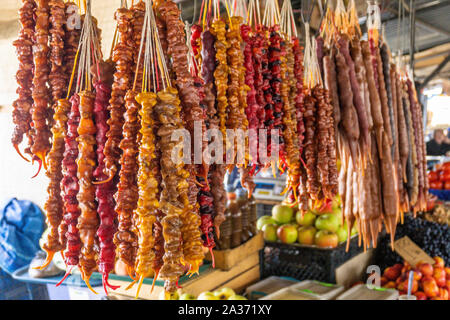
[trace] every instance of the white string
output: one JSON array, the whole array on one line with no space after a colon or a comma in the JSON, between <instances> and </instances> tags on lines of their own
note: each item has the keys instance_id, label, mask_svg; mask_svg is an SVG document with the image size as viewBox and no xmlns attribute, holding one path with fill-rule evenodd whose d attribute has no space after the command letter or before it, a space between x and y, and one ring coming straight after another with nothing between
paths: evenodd
<instances>
[{"instance_id":1,"label":"white string","mask_svg":"<svg viewBox=\"0 0 450 320\"><path fill-rule=\"evenodd\" d=\"M75 92L78 92L89 89L91 82L91 76L90 69L92 65L97 66L98 61L101 56L101 51L98 45L99 44L97 34L93 22L91 11L91 0L86 1L86 12L80 37L80 41L78 46L79 56L79 61L77 73L77 82Z\"/></svg>"},{"instance_id":2,"label":"white string","mask_svg":"<svg viewBox=\"0 0 450 320\"><path fill-rule=\"evenodd\" d=\"M305 22L305 40L304 63L304 82L308 88L313 88L317 85L322 85L322 81L316 52L316 42L313 37L310 36L310 30L309 23Z\"/></svg>"},{"instance_id":3,"label":"white string","mask_svg":"<svg viewBox=\"0 0 450 320\"><path fill-rule=\"evenodd\" d=\"M190 41L191 37L191 28L188 22L186 20L185 23L186 43L188 50L188 60L189 70L198 70L198 66L196 58L194 54L192 46Z\"/></svg>"},{"instance_id":4,"label":"white string","mask_svg":"<svg viewBox=\"0 0 450 320\"><path fill-rule=\"evenodd\" d=\"M397 32L396 47L398 54L399 57L400 55L400 43L401 25L401 5L402 5L401 1L398 1L398 9L397 13L398 17L397 22Z\"/></svg>"},{"instance_id":5,"label":"white string","mask_svg":"<svg viewBox=\"0 0 450 320\"><path fill-rule=\"evenodd\" d=\"M283 4L281 11L280 27L282 32L288 35L289 39L291 38L293 34L297 37L297 31L295 25L295 20L292 8L291 2L289 1L284 1Z\"/></svg>"},{"instance_id":6,"label":"white string","mask_svg":"<svg viewBox=\"0 0 450 320\"><path fill-rule=\"evenodd\" d=\"M372 29L380 29L381 27L380 9L376 1L374 4L372 1L368 1L368 6L367 11L368 15L367 20L367 27L369 30Z\"/></svg>"}]
</instances>

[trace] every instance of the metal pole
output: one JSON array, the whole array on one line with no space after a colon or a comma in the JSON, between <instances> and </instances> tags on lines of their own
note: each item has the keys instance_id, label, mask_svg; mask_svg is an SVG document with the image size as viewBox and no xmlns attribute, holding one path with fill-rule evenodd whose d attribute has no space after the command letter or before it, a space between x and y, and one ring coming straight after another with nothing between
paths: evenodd
<instances>
[{"instance_id":1,"label":"metal pole","mask_svg":"<svg viewBox=\"0 0 450 320\"><path fill-rule=\"evenodd\" d=\"M425 79L420 85L420 88L423 89L434 77L438 75L441 70L445 67L450 60L450 53Z\"/></svg>"},{"instance_id":2,"label":"metal pole","mask_svg":"<svg viewBox=\"0 0 450 320\"><path fill-rule=\"evenodd\" d=\"M410 65L413 76L414 74L414 66L415 60L414 62L415 46L415 12L416 14L415 5L415 0L410 0L410 6L409 10L410 14Z\"/></svg>"}]
</instances>

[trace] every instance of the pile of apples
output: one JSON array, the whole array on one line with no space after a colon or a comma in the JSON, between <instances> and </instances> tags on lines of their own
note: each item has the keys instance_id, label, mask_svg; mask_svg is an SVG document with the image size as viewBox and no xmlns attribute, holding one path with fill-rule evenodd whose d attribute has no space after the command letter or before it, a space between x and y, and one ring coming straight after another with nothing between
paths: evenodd
<instances>
[{"instance_id":1,"label":"pile of apples","mask_svg":"<svg viewBox=\"0 0 450 320\"><path fill-rule=\"evenodd\" d=\"M434 257L435 264L420 262L414 268L406 262L389 267L384 270L383 275L380 280L382 287L397 289L400 295L407 294L408 286L408 276L411 269L414 273L412 287L412 292L417 298L417 300L449 300L450 284L450 267L445 267L444 260L440 257Z\"/></svg>"},{"instance_id":2,"label":"pile of apples","mask_svg":"<svg viewBox=\"0 0 450 320\"><path fill-rule=\"evenodd\" d=\"M428 173L428 177L430 186L431 189L435 189L442 190L440 189L450 190L450 162L445 162L447 163L440 164L436 164L435 167L436 171L431 171Z\"/></svg>"},{"instance_id":3,"label":"pile of apples","mask_svg":"<svg viewBox=\"0 0 450 320\"><path fill-rule=\"evenodd\" d=\"M241 295L236 294L234 290L230 288L225 287L214 291L209 291L201 292L196 298L194 295L187 293L181 293L181 294L176 291L171 295L171 300L249 300ZM160 299L164 301L164 291L161 292Z\"/></svg>"},{"instance_id":4,"label":"pile of apples","mask_svg":"<svg viewBox=\"0 0 450 320\"><path fill-rule=\"evenodd\" d=\"M275 205L272 209L272 215L260 217L257 222L257 229L263 231L264 239L271 242L279 241L288 244L298 243L306 245L314 245L324 248L335 248L341 243L347 241L347 226L346 222L342 223L342 215L339 197L327 203L315 210L310 210L303 214L294 207L292 208L288 205ZM352 236L358 232L355 226L351 233Z\"/></svg>"}]
</instances>

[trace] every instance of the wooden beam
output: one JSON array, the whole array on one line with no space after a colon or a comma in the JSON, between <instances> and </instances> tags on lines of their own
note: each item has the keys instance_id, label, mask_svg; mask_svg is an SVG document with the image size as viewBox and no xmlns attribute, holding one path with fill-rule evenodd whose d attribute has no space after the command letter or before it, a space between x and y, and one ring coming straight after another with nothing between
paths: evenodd
<instances>
[{"instance_id":1,"label":"wooden beam","mask_svg":"<svg viewBox=\"0 0 450 320\"><path fill-rule=\"evenodd\" d=\"M415 65L415 69L416 71L422 69L428 68L430 67L439 65L442 61L444 61L447 54L448 53L443 53L434 56L428 57L419 61L416 60Z\"/></svg>"},{"instance_id":2,"label":"wooden beam","mask_svg":"<svg viewBox=\"0 0 450 320\"><path fill-rule=\"evenodd\" d=\"M433 71L430 75L427 76L425 80L421 83L420 88L424 88L433 78L439 74L439 73L446 65L450 60L450 53Z\"/></svg>"}]
</instances>

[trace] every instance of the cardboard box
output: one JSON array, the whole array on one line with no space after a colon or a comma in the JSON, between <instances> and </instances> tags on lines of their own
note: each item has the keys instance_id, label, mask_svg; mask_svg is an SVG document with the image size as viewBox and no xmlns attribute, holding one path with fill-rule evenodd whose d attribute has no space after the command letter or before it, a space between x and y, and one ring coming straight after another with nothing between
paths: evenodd
<instances>
[{"instance_id":1,"label":"cardboard box","mask_svg":"<svg viewBox=\"0 0 450 320\"><path fill-rule=\"evenodd\" d=\"M355 283L364 279L367 274L367 267L373 263L374 257L374 249L370 249L365 252L360 253L347 261L338 267L335 271L336 283L343 286L347 288L351 286Z\"/></svg>"},{"instance_id":2,"label":"cardboard box","mask_svg":"<svg viewBox=\"0 0 450 320\"><path fill-rule=\"evenodd\" d=\"M264 247L264 241L262 232L260 232L243 244L238 247L232 249L222 250L213 250L214 257L215 261L215 267L224 270L229 270L250 255L256 253ZM209 252L208 252L205 257L206 260L213 261Z\"/></svg>"},{"instance_id":3,"label":"cardboard box","mask_svg":"<svg viewBox=\"0 0 450 320\"><path fill-rule=\"evenodd\" d=\"M224 270L209 268L199 273L201 274L180 284L182 292L189 293L198 296L201 292L208 291L213 291L225 287L229 287L237 292L241 292L248 286L259 280L260 278L259 253L256 252L248 256L235 266L228 270ZM132 299L136 296L137 284L130 289L126 290L131 281L126 281L110 279L110 284L121 286L112 294L121 299ZM141 288L139 295L139 299L158 300L160 293L164 290L163 286L155 286L151 294L151 283L144 283Z\"/></svg>"}]
</instances>

